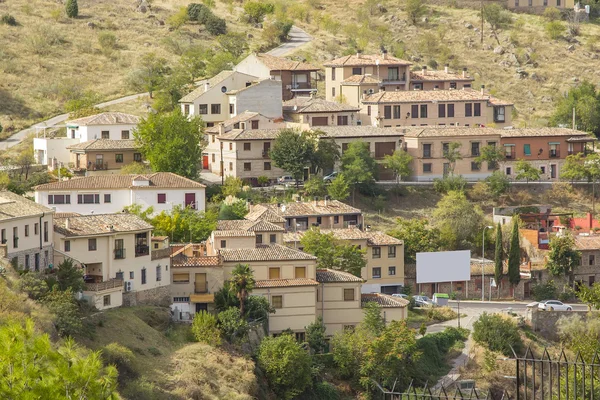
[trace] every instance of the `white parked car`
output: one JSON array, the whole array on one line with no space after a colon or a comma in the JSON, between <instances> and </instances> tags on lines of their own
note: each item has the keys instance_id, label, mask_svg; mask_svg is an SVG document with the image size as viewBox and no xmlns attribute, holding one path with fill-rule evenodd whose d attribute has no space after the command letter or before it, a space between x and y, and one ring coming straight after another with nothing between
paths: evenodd
<instances>
[{"instance_id":1,"label":"white parked car","mask_svg":"<svg viewBox=\"0 0 600 400\"><path fill-rule=\"evenodd\" d=\"M571 305L565 304L557 300L546 300L539 302L538 307L538 308L547 311L571 311L573 310Z\"/></svg>"},{"instance_id":2,"label":"white parked car","mask_svg":"<svg viewBox=\"0 0 600 400\"><path fill-rule=\"evenodd\" d=\"M282 176L278 178L277 181L280 184L290 184L295 183L295 179L291 176Z\"/></svg>"},{"instance_id":3,"label":"white parked car","mask_svg":"<svg viewBox=\"0 0 600 400\"><path fill-rule=\"evenodd\" d=\"M393 297L397 297L407 299L408 297L408 295L401 293L396 293L392 294Z\"/></svg>"},{"instance_id":4,"label":"white parked car","mask_svg":"<svg viewBox=\"0 0 600 400\"><path fill-rule=\"evenodd\" d=\"M331 183L331 181L335 179L338 176L339 172L335 171L330 174L324 177L323 179L325 183Z\"/></svg>"}]
</instances>

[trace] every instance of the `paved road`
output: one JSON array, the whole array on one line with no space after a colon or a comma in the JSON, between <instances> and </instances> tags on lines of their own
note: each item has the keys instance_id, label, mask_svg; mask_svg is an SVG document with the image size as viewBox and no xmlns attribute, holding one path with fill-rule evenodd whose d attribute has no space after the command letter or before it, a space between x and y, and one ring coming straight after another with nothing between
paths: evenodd
<instances>
[{"instance_id":1,"label":"paved road","mask_svg":"<svg viewBox=\"0 0 600 400\"><path fill-rule=\"evenodd\" d=\"M301 29L295 26L293 26L290 31L288 41L273 49L266 53L275 56L284 56L295 50L309 42L313 39L308 33Z\"/></svg>"},{"instance_id":2,"label":"paved road","mask_svg":"<svg viewBox=\"0 0 600 400\"><path fill-rule=\"evenodd\" d=\"M31 133L35 133L36 128L52 127L65 121L68 117L68 113L66 114L62 114L36 124L18 132L6 139L0 142L0 151L8 149L18 144L29 136ZM148 95L148 93L140 93L97 104L95 107L102 108L112 105L118 104L139 98Z\"/></svg>"},{"instance_id":3,"label":"paved road","mask_svg":"<svg viewBox=\"0 0 600 400\"><path fill-rule=\"evenodd\" d=\"M534 301L522 302L497 302L465 301L461 301L460 304L461 313L463 309L464 310L469 310L476 309L474 310L494 311L499 312L506 309L511 308L516 312L521 312L526 310L526 305L531 303ZM587 306L580 304L572 304L573 310L576 311L587 311ZM456 301L449 301L449 305L454 308L458 306Z\"/></svg>"}]
</instances>

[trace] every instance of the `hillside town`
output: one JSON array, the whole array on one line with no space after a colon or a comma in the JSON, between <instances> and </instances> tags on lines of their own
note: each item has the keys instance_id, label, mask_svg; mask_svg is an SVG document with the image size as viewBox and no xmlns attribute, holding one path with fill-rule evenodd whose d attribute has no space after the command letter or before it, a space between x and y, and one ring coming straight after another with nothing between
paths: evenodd
<instances>
[{"instance_id":1,"label":"hillside town","mask_svg":"<svg viewBox=\"0 0 600 400\"><path fill-rule=\"evenodd\" d=\"M596 398L600 384L600 217L596 211L600 158L598 150L600 96L592 82L576 82L559 107L563 114L542 124L524 122L515 98L503 98L485 75L450 59L444 65L402 55L395 47L381 45L379 51L358 48L318 61L297 52L314 38L293 24L273 48L243 48L236 59L175 88L147 82L165 82L173 71L148 65L144 93L131 95L135 109L118 100L102 107L92 102L8 136L0 176L0 339L0 397L10 399L301 399L445 399ZM590 4L507 1L496 13L561 14L572 24L589 21ZM206 2L183 6L178 17L218 31L224 23ZM481 4L481 44L485 19L491 44L507 22L489 16ZM261 3L248 0L242 7L247 15L276 13ZM72 12L78 0L67 0L66 13ZM413 23L428 16L406 13Z\"/></svg>"}]
</instances>

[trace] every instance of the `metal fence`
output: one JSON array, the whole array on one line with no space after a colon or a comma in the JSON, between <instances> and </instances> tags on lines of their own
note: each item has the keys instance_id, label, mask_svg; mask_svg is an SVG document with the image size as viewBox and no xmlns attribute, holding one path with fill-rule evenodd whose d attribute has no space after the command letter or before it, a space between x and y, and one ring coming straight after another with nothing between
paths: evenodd
<instances>
[{"instance_id":1,"label":"metal fence","mask_svg":"<svg viewBox=\"0 0 600 400\"><path fill-rule=\"evenodd\" d=\"M389 400L468 400L472 399L505 400L600 400L600 354L596 353L583 354L579 353L569 358L563 349L553 357L547 349L536 355L531 348L527 348L521 357L513 350L514 357L505 361L514 363L515 376L507 378L506 386L496 391L484 391L474 388L462 390L454 384L417 388L411 383L407 389L402 390L393 385L391 389L384 387L374 381L376 399Z\"/></svg>"}]
</instances>

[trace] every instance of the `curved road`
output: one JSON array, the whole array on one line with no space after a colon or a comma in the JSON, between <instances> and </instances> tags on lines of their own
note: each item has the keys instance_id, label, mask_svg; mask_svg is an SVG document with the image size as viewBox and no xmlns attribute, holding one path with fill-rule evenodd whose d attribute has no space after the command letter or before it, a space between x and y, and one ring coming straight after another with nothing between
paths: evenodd
<instances>
[{"instance_id":1,"label":"curved road","mask_svg":"<svg viewBox=\"0 0 600 400\"><path fill-rule=\"evenodd\" d=\"M25 139L32 133L35 133L36 128L51 127L66 121L68 117L68 113L59 115L31 126L18 132L6 139L0 142L0 151L6 150L18 144ZM284 43L268 52L268 54L281 57L295 50L309 42L313 39L310 35L300 28L293 26L289 34L289 41ZM133 100L148 95L148 93L140 93L116 99L95 105L96 108L101 108Z\"/></svg>"}]
</instances>

